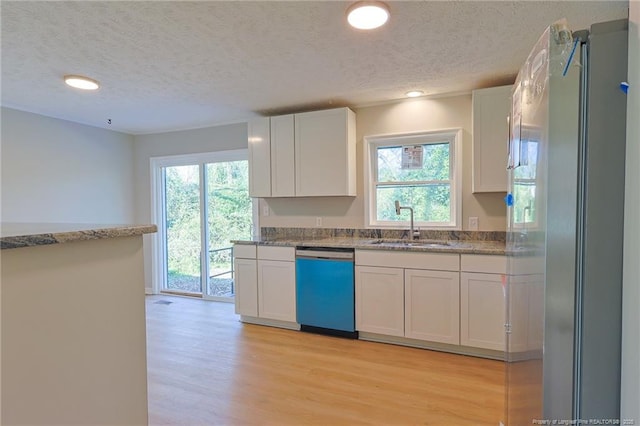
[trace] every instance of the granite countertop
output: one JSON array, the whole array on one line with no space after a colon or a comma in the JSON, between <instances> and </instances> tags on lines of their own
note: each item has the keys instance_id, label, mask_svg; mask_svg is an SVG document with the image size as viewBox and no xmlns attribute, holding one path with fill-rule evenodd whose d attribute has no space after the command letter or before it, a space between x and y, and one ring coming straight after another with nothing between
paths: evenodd
<instances>
[{"instance_id":1,"label":"granite countertop","mask_svg":"<svg viewBox=\"0 0 640 426\"><path fill-rule=\"evenodd\" d=\"M446 240L419 240L415 241L391 239L339 238L311 239L298 240L292 239L277 239L273 240L256 238L252 240L243 240L231 241L235 244L296 247L296 246L315 247L347 247L362 250L393 250L419 252L433 252L444 253L506 255L505 242L496 241L486 241L466 240L462 241Z\"/></svg>"},{"instance_id":2,"label":"granite countertop","mask_svg":"<svg viewBox=\"0 0 640 426\"><path fill-rule=\"evenodd\" d=\"M59 223L1 223L0 228L0 249L8 249L65 243L79 241L133 236L157 232L157 225L103 224L81 224Z\"/></svg>"}]
</instances>

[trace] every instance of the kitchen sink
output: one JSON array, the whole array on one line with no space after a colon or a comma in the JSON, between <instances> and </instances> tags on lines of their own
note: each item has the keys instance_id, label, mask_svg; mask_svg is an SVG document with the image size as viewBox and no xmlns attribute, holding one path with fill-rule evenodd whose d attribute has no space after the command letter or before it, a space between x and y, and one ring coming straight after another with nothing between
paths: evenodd
<instances>
[{"instance_id":1,"label":"kitchen sink","mask_svg":"<svg viewBox=\"0 0 640 426\"><path fill-rule=\"evenodd\" d=\"M452 245L447 241L421 240L410 241L406 240L386 240L382 239L380 240L374 240L366 243L372 245L381 245L393 247L413 247L436 248L449 247Z\"/></svg>"}]
</instances>

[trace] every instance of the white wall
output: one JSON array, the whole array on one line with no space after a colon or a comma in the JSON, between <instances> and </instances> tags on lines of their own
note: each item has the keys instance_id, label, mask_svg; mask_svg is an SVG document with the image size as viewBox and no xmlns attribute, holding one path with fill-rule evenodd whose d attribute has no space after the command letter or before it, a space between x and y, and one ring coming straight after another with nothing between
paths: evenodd
<instances>
[{"instance_id":1,"label":"white wall","mask_svg":"<svg viewBox=\"0 0 640 426\"><path fill-rule=\"evenodd\" d=\"M222 151L247 148L248 140L246 123L236 123L212 127L182 131L143 135L137 135L134 139L134 180L136 197L135 201L136 221L142 223L152 223L151 204L151 181L150 158L155 157ZM156 234L146 234L144 238L145 278L145 286L148 292L152 289L151 276L151 242Z\"/></svg>"},{"instance_id":2,"label":"white wall","mask_svg":"<svg viewBox=\"0 0 640 426\"><path fill-rule=\"evenodd\" d=\"M640 423L640 316L638 308L640 304L640 235L640 160L640 82L640 1L634 0L630 2L628 81L630 85L627 108L627 144L626 167L624 261L623 280L622 382L621 397L621 419L634 419L636 424Z\"/></svg>"},{"instance_id":3,"label":"white wall","mask_svg":"<svg viewBox=\"0 0 640 426\"><path fill-rule=\"evenodd\" d=\"M332 197L289 199L271 199L261 202L268 204L271 209L270 216L260 216L260 226L315 227L315 217L322 217L324 227L364 228L363 140L364 136L455 128L463 128L463 228L467 225L469 216L479 217L479 230L504 231L506 228L506 208L503 201L504 193L484 194L471 194L472 129L471 112L471 95L453 97L433 99L416 99L375 106L356 108L357 136L357 197Z\"/></svg>"},{"instance_id":4,"label":"white wall","mask_svg":"<svg viewBox=\"0 0 640 426\"><path fill-rule=\"evenodd\" d=\"M1 219L5 222L117 223L130 223L134 221L133 196L133 137L125 134L2 107L1 112L2 127L1 166Z\"/></svg>"}]
</instances>

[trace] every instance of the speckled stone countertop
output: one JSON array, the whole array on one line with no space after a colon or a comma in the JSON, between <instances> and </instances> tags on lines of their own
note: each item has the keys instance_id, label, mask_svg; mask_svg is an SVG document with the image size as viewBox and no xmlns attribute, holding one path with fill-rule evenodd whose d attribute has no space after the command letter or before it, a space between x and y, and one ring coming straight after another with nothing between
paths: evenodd
<instances>
[{"instance_id":1,"label":"speckled stone countertop","mask_svg":"<svg viewBox=\"0 0 640 426\"><path fill-rule=\"evenodd\" d=\"M1 223L0 228L0 249L8 249L66 243L76 241L103 239L133 236L157 232L157 225L151 225L79 224L57 223Z\"/></svg>"},{"instance_id":2,"label":"speckled stone countertop","mask_svg":"<svg viewBox=\"0 0 640 426\"><path fill-rule=\"evenodd\" d=\"M298 246L313 247L347 247L362 250L394 250L418 252L433 252L446 253L502 255L506 255L505 243L501 241L484 241L466 240L462 241L442 240L420 240L414 241L398 239L335 238L326 238L324 239L306 239L302 240L290 239L259 239L231 241L235 244L247 244L294 247Z\"/></svg>"}]
</instances>

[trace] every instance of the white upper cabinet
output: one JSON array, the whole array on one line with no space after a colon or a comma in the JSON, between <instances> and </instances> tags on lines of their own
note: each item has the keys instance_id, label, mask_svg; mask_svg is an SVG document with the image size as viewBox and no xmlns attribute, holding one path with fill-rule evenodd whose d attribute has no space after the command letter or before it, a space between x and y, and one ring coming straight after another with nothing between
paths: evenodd
<instances>
[{"instance_id":1,"label":"white upper cabinet","mask_svg":"<svg viewBox=\"0 0 640 426\"><path fill-rule=\"evenodd\" d=\"M294 115L290 114L271 118L271 197L290 197L295 196L295 171L294 138L295 134L294 129Z\"/></svg>"},{"instance_id":2,"label":"white upper cabinet","mask_svg":"<svg viewBox=\"0 0 640 426\"><path fill-rule=\"evenodd\" d=\"M249 195L252 197L271 197L271 166L270 121L268 117L261 117L253 119L248 122L248 141L249 163Z\"/></svg>"},{"instance_id":3,"label":"white upper cabinet","mask_svg":"<svg viewBox=\"0 0 640 426\"><path fill-rule=\"evenodd\" d=\"M507 174L506 167L507 159L508 125L507 120L510 110L511 85L484 89L474 90L472 94L473 112L473 169L472 193L489 192L507 192Z\"/></svg>"},{"instance_id":4,"label":"white upper cabinet","mask_svg":"<svg viewBox=\"0 0 640 426\"><path fill-rule=\"evenodd\" d=\"M295 178L296 196L356 196L356 138L355 113L347 108L334 109L295 114Z\"/></svg>"},{"instance_id":5,"label":"white upper cabinet","mask_svg":"<svg viewBox=\"0 0 640 426\"><path fill-rule=\"evenodd\" d=\"M347 108L334 109L256 119L248 122L250 197L260 197L356 196L356 140L355 113Z\"/></svg>"}]
</instances>

